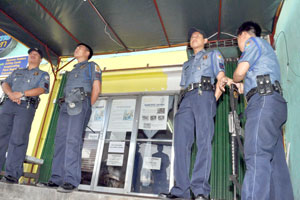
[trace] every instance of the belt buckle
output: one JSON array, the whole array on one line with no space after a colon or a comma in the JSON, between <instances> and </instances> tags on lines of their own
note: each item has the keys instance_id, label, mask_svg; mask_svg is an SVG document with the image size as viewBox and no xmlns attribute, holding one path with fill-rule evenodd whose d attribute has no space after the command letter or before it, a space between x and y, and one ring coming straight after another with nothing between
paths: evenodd
<instances>
[{"instance_id":1,"label":"belt buckle","mask_svg":"<svg viewBox=\"0 0 300 200\"><path fill-rule=\"evenodd\" d=\"M188 86L188 91L192 91L194 88L194 84L193 83Z\"/></svg>"}]
</instances>

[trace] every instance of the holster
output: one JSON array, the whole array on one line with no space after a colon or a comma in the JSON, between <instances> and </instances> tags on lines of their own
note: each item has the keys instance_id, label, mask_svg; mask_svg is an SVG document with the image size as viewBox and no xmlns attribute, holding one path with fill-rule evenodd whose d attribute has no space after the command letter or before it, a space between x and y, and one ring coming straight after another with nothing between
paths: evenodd
<instances>
[{"instance_id":1,"label":"holster","mask_svg":"<svg viewBox=\"0 0 300 200\"><path fill-rule=\"evenodd\" d=\"M270 76L269 74L265 75L260 75L256 77L257 85L257 90L258 94L262 96L267 95L269 95L273 93L273 89L271 81Z\"/></svg>"},{"instance_id":2,"label":"holster","mask_svg":"<svg viewBox=\"0 0 300 200\"><path fill-rule=\"evenodd\" d=\"M78 87L80 88L75 88L73 89L68 93L66 95L64 99L64 100L67 104L67 111L69 115L75 115L79 114L82 110L82 103L84 100L86 96L86 94L83 87Z\"/></svg>"},{"instance_id":3,"label":"holster","mask_svg":"<svg viewBox=\"0 0 300 200\"><path fill-rule=\"evenodd\" d=\"M29 97L28 99L27 97L27 102L28 102L33 105L35 109L37 109L40 101L40 98L38 97Z\"/></svg>"}]
</instances>

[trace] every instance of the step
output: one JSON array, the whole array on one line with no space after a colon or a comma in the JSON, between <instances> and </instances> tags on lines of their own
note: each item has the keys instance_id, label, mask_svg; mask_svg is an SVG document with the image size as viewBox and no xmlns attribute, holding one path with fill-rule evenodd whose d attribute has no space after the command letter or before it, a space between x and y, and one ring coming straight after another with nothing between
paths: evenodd
<instances>
[{"instance_id":1,"label":"step","mask_svg":"<svg viewBox=\"0 0 300 200\"><path fill-rule=\"evenodd\" d=\"M71 193L59 193L56 189L44 188L33 186L27 185L0 183L0 200L138 200L157 199L159 198L145 197L136 196L128 195L120 195L104 193L80 191L74 191Z\"/></svg>"}]
</instances>

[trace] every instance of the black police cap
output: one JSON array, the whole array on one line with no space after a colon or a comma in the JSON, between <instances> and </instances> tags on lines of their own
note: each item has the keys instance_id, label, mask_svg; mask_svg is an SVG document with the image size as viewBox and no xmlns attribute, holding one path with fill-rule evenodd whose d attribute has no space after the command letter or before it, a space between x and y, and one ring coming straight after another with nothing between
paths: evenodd
<instances>
[{"instance_id":1,"label":"black police cap","mask_svg":"<svg viewBox=\"0 0 300 200\"><path fill-rule=\"evenodd\" d=\"M189 41L191 37L194 32L198 32L203 35L203 38L207 38L206 33L202 30L198 29L194 27L193 27L189 29L188 34L188 39Z\"/></svg>"},{"instance_id":2,"label":"black police cap","mask_svg":"<svg viewBox=\"0 0 300 200\"><path fill-rule=\"evenodd\" d=\"M81 43L77 44L77 47L81 45L85 46L89 51L90 53L88 59L89 59L93 56L93 52L92 48L88 45L84 43Z\"/></svg>"},{"instance_id":3,"label":"black police cap","mask_svg":"<svg viewBox=\"0 0 300 200\"><path fill-rule=\"evenodd\" d=\"M43 58L43 54L41 50L37 48L31 48L28 50L28 54L29 54L33 51L37 51L35 52L39 53L40 57Z\"/></svg>"}]
</instances>

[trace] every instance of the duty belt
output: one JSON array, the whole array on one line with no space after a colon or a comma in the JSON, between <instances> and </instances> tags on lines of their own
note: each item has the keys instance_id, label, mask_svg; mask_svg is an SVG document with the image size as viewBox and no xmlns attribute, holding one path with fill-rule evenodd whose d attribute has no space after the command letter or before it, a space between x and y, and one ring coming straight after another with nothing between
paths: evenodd
<instances>
[{"instance_id":1,"label":"duty belt","mask_svg":"<svg viewBox=\"0 0 300 200\"><path fill-rule=\"evenodd\" d=\"M246 99L248 103L249 101L253 95L254 95L259 92L258 91L257 87L256 86L255 88L252 88L246 95ZM273 91L277 92L281 94L281 92L280 88L279 88L273 84L272 85ZM265 94L268 95L273 93L268 93L270 94Z\"/></svg>"},{"instance_id":2,"label":"duty belt","mask_svg":"<svg viewBox=\"0 0 300 200\"><path fill-rule=\"evenodd\" d=\"M203 83L199 83L201 82L197 83L193 83L189 85L188 86L188 87L181 91L181 95L183 96L188 92L193 91L191 90L198 89L200 86L201 90L206 91L210 91L214 90L214 85L210 84L208 84L204 87L203 88Z\"/></svg>"},{"instance_id":3,"label":"duty belt","mask_svg":"<svg viewBox=\"0 0 300 200\"><path fill-rule=\"evenodd\" d=\"M23 101L24 101L28 103L27 105L27 109L28 109L30 104L34 106L35 109L37 109L40 101L40 98L38 97L21 97L20 100Z\"/></svg>"}]
</instances>

